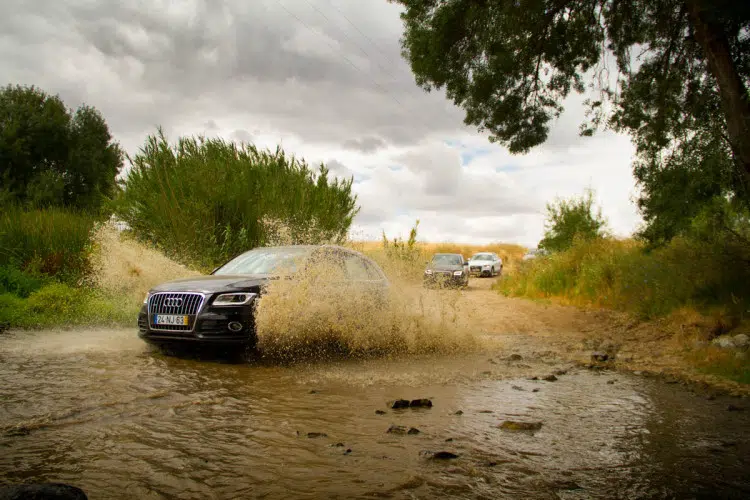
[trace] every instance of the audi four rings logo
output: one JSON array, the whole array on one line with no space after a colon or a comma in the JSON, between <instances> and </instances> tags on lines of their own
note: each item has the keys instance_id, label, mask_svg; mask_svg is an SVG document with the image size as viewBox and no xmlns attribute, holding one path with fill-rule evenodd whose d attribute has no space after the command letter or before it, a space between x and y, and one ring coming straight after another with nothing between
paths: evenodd
<instances>
[{"instance_id":1,"label":"audi four rings logo","mask_svg":"<svg viewBox=\"0 0 750 500\"><path fill-rule=\"evenodd\" d=\"M167 307L178 307L182 305L183 299L181 298L169 298L165 299L164 304Z\"/></svg>"}]
</instances>

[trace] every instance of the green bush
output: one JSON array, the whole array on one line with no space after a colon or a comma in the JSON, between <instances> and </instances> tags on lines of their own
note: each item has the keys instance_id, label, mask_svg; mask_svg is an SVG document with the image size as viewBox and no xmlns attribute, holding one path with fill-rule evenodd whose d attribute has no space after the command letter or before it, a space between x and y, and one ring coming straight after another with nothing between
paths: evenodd
<instances>
[{"instance_id":1,"label":"green bush","mask_svg":"<svg viewBox=\"0 0 750 500\"><path fill-rule=\"evenodd\" d=\"M303 161L287 155L282 150L262 151L250 145L238 145L218 139L181 138L175 146L170 146L160 130L159 136L150 136L144 146L132 161L132 168L123 184L124 189L116 205L117 214L128 223L138 237L154 243L175 259L207 270L250 248L271 243L315 243L327 240L343 240L356 214L356 197L351 192L351 181L330 180L324 165L316 172Z\"/></svg>"},{"instance_id":2,"label":"green bush","mask_svg":"<svg viewBox=\"0 0 750 500\"><path fill-rule=\"evenodd\" d=\"M30 276L41 275L51 276L60 281L76 284L90 272L90 254L92 247L90 236L95 222L92 217L75 213L58 208L27 210L5 206L0 217L0 267L5 269L14 268ZM16 274L16 278L0 278L2 280L19 279ZM21 290L32 290L24 285Z\"/></svg>"},{"instance_id":3,"label":"green bush","mask_svg":"<svg viewBox=\"0 0 750 500\"><path fill-rule=\"evenodd\" d=\"M634 312L645 319L663 316L680 307L691 306L699 309L720 306L740 314L746 310L750 296L750 264L737 253L743 251L740 247L733 248L723 240L705 241L677 237L664 247L647 252L640 243L630 240L601 239L575 242L569 250L525 262L516 273L508 275L497 287L505 295L538 298L558 297L577 305L593 305Z\"/></svg>"},{"instance_id":4,"label":"green bush","mask_svg":"<svg viewBox=\"0 0 750 500\"><path fill-rule=\"evenodd\" d=\"M41 288L45 280L44 278L38 275L32 275L21 271L11 266L0 266L0 293L11 293L21 297L28 297L29 294Z\"/></svg>"}]
</instances>

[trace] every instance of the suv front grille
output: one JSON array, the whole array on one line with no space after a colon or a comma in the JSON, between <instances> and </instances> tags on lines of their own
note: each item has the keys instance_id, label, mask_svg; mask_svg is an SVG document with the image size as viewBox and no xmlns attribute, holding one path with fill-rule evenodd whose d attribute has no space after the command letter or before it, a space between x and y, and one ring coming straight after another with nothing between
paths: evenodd
<instances>
[{"instance_id":1,"label":"suv front grille","mask_svg":"<svg viewBox=\"0 0 750 500\"><path fill-rule=\"evenodd\" d=\"M152 295L149 299L148 305L149 321L152 330L173 331L192 331L195 323L195 318L201 307L205 299L204 295L199 293L181 292L160 292ZM179 315L188 316L188 325L158 325L154 323L155 316L160 314L169 315Z\"/></svg>"}]
</instances>

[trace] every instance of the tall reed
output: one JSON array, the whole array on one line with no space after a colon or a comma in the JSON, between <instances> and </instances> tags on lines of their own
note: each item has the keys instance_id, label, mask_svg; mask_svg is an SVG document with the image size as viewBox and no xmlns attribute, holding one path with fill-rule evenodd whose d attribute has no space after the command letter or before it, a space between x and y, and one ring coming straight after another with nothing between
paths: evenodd
<instances>
[{"instance_id":1,"label":"tall reed","mask_svg":"<svg viewBox=\"0 0 750 500\"><path fill-rule=\"evenodd\" d=\"M130 225L136 235L154 243L175 259L207 269L217 265L248 249L273 242L280 227L289 228L292 243L315 243L326 240L338 241L344 239L357 212L356 199L351 190L352 180L330 179L324 164L314 171L305 161L288 155L278 147L275 151L259 150L254 146L201 137L183 137L171 146L161 131L149 137L139 152L131 161L132 168L123 183L123 191L116 205L117 214Z\"/></svg>"}]
</instances>

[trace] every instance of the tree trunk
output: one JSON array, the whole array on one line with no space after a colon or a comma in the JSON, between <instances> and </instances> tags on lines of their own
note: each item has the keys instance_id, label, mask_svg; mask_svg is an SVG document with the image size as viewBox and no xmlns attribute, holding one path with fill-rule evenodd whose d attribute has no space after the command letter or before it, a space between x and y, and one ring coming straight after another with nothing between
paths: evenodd
<instances>
[{"instance_id":1,"label":"tree trunk","mask_svg":"<svg viewBox=\"0 0 750 500\"><path fill-rule=\"evenodd\" d=\"M745 189L750 189L750 100L747 89L738 73L731 55L727 35L719 22L712 16L710 3L703 0L687 0L688 11L696 40L702 48L708 68L718 83L720 97L727 124L727 134L740 175L744 180ZM750 190L745 195L750 195Z\"/></svg>"}]
</instances>

